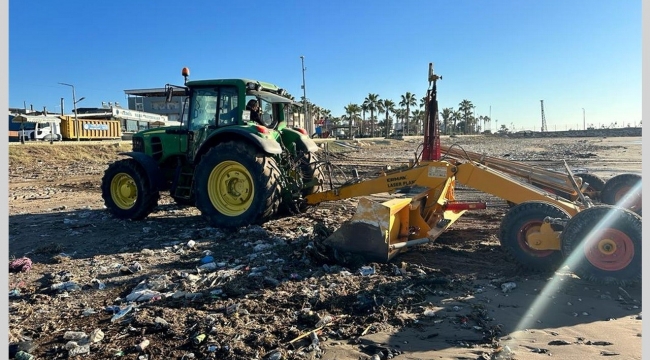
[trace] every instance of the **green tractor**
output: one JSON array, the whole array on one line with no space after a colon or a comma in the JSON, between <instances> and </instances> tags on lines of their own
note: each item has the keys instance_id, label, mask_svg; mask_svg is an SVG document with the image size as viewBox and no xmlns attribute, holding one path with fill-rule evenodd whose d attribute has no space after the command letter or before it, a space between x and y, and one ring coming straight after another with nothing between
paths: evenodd
<instances>
[{"instance_id":1,"label":"green tractor","mask_svg":"<svg viewBox=\"0 0 650 360\"><path fill-rule=\"evenodd\" d=\"M136 220L145 218L156 208L161 192L168 192L178 204L196 206L213 227L232 228L265 222L281 208L291 211L304 211L303 197L320 190L324 182L323 171L316 154L319 148L304 129L287 126L285 116L287 107L294 103L281 88L269 83L246 79L228 79L188 81L189 70L184 67L185 86L166 85L166 94L168 102L179 90L186 95L182 113L187 117L181 125L144 130L133 135L132 152L120 153L129 157L113 163L108 167L102 179L101 190L106 207L116 218ZM252 121L251 112L245 106L253 98L260 105L259 122Z\"/></svg>"}]
</instances>

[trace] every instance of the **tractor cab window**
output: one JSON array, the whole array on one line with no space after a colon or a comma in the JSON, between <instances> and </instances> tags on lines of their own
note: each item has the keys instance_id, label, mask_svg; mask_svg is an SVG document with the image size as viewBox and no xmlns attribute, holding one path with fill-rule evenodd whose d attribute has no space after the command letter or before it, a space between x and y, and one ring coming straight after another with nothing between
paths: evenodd
<instances>
[{"instance_id":1,"label":"tractor cab window","mask_svg":"<svg viewBox=\"0 0 650 360\"><path fill-rule=\"evenodd\" d=\"M203 128L209 125L215 125L215 121L217 110L218 93L216 89L196 89L193 93L191 103L191 113L189 117L189 129L193 131L199 129Z\"/></svg>"},{"instance_id":2,"label":"tractor cab window","mask_svg":"<svg viewBox=\"0 0 650 360\"><path fill-rule=\"evenodd\" d=\"M249 95L247 95L245 103L248 103L249 100L253 99L257 100L260 106L259 109L260 114L260 118L262 122L266 127L273 128L276 123L277 123L276 118L276 106L272 103L260 97Z\"/></svg>"},{"instance_id":3,"label":"tractor cab window","mask_svg":"<svg viewBox=\"0 0 650 360\"><path fill-rule=\"evenodd\" d=\"M219 105L218 126L225 126L234 125L238 124L239 120L240 113L238 105L238 93L236 87L224 87L220 89L219 101Z\"/></svg>"}]
</instances>

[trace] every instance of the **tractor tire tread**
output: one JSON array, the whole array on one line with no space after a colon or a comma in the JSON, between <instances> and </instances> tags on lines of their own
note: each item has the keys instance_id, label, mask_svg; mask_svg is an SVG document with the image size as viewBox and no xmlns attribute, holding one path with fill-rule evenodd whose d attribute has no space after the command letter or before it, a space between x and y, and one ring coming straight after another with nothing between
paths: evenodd
<instances>
[{"instance_id":1,"label":"tractor tire tread","mask_svg":"<svg viewBox=\"0 0 650 360\"><path fill-rule=\"evenodd\" d=\"M569 265L571 271L582 279L602 284L616 284L620 286L639 283L642 275L641 269L642 227L641 217L629 210L611 205L599 205L584 210L575 215L567 224L561 235L562 252L566 258L577 258L576 264ZM601 223L604 218L616 229L627 235L634 243L634 256L631 263L623 269L617 271L613 274L603 270L595 268L586 258L584 254L573 256L575 251L582 251L582 239Z\"/></svg>"},{"instance_id":2,"label":"tractor tire tread","mask_svg":"<svg viewBox=\"0 0 650 360\"><path fill-rule=\"evenodd\" d=\"M519 245L517 237L517 233L521 230L521 226L524 225L527 214L533 211L538 212L542 218L541 221L546 216L560 217L568 219L569 215L563 210L549 203L541 201L530 201L515 205L508 211L502 220L499 230L499 239L508 259L515 262L522 268L528 271L535 272L548 272L557 270L558 267L562 260L562 255L559 250L554 253L544 257L536 257L526 254L524 250Z\"/></svg>"},{"instance_id":3,"label":"tractor tire tread","mask_svg":"<svg viewBox=\"0 0 650 360\"><path fill-rule=\"evenodd\" d=\"M153 191L145 171L134 159L123 159L110 164L104 173L101 184L102 197L104 200L106 208L116 217L121 219L140 220L145 218L157 207L160 196L159 191ZM119 172L125 172L129 173L140 187L138 191L143 194L141 202L139 196L134 207L128 210L118 209L111 197L111 184L112 176Z\"/></svg>"}]
</instances>

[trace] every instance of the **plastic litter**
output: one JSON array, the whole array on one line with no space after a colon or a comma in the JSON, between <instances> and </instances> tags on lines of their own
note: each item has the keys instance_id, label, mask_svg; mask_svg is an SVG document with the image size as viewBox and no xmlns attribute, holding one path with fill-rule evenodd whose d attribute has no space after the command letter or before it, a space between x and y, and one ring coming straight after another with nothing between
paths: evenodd
<instances>
[{"instance_id":1,"label":"plastic litter","mask_svg":"<svg viewBox=\"0 0 650 360\"><path fill-rule=\"evenodd\" d=\"M374 267L368 266L364 266L360 268L359 271L362 276L367 276L375 274L375 270Z\"/></svg>"},{"instance_id":2,"label":"plastic litter","mask_svg":"<svg viewBox=\"0 0 650 360\"><path fill-rule=\"evenodd\" d=\"M506 282L501 285L501 288L504 293L507 293L511 291L517 287L516 283L514 282Z\"/></svg>"},{"instance_id":3,"label":"plastic litter","mask_svg":"<svg viewBox=\"0 0 650 360\"><path fill-rule=\"evenodd\" d=\"M132 310L133 310L133 306L131 305L128 306L121 310L117 313L111 318L111 322L114 322L122 318L123 317Z\"/></svg>"}]
</instances>

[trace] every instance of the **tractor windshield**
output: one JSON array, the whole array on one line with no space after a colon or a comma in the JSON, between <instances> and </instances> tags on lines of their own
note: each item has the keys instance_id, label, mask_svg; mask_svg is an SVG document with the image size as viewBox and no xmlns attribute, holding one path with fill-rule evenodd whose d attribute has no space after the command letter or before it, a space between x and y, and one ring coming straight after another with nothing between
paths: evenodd
<instances>
[{"instance_id":1,"label":"tractor windshield","mask_svg":"<svg viewBox=\"0 0 650 360\"><path fill-rule=\"evenodd\" d=\"M195 130L200 129L206 126L214 123L216 117L218 93L216 89L208 88L204 89L196 89L193 94L191 102L191 112L189 115L189 130Z\"/></svg>"}]
</instances>

